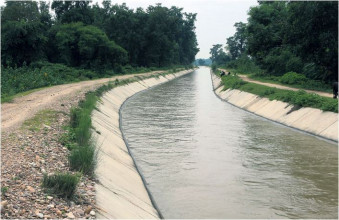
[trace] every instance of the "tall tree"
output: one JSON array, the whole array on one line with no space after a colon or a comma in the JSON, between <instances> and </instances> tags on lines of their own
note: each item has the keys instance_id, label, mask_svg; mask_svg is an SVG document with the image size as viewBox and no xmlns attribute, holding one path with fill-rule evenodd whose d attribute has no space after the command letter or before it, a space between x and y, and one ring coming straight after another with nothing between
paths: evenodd
<instances>
[{"instance_id":1,"label":"tall tree","mask_svg":"<svg viewBox=\"0 0 339 220\"><path fill-rule=\"evenodd\" d=\"M237 22L239 23L235 23L236 31L236 33L231 37L227 38L227 49L228 49L232 59L234 60L241 56L245 51L246 49L246 24L242 22Z\"/></svg>"}]
</instances>

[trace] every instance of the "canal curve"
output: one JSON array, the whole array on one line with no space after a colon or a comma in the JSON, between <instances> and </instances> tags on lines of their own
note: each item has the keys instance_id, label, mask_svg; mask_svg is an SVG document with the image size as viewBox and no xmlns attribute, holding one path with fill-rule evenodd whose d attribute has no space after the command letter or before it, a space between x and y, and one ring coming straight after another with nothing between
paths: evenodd
<instances>
[{"instance_id":1,"label":"canal curve","mask_svg":"<svg viewBox=\"0 0 339 220\"><path fill-rule=\"evenodd\" d=\"M233 106L217 98L213 92L209 68L200 68L192 73L135 95L125 102L121 110L121 127L130 150L151 194L164 218L338 218L338 148L336 143L326 141L267 120Z\"/></svg>"}]
</instances>

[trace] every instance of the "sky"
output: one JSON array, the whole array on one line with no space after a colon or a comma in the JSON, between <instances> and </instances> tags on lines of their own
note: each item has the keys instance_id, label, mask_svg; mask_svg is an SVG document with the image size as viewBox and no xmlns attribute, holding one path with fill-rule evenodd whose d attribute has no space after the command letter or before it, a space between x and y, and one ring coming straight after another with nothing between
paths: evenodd
<instances>
[{"instance_id":1,"label":"sky","mask_svg":"<svg viewBox=\"0 0 339 220\"><path fill-rule=\"evenodd\" d=\"M247 22L248 12L251 6L257 6L258 4L256 0L112 0L112 4L118 3L119 4L125 3L130 8L135 9L139 7L146 8L150 5L155 5L156 3L160 3L164 6L168 7L175 6L182 8L184 12L191 13L197 13L196 30L198 45L200 50L196 56L196 58L209 58L210 56L209 52L214 44L221 44L225 46L227 38L235 34L234 24L237 22ZM0 5L4 5L4 0L0 0ZM94 0L93 3L102 1L100 0Z\"/></svg>"}]
</instances>

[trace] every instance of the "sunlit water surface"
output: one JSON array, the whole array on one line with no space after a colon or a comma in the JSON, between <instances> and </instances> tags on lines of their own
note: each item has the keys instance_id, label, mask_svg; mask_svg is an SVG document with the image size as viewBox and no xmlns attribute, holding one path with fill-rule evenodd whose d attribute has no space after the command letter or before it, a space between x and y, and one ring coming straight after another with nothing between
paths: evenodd
<instances>
[{"instance_id":1,"label":"sunlit water surface","mask_svg":"<svg viewBox=\"0 0 339 220\"><path fill-rule=\"evenodd\" d=\"M334 218L338 218L338 149L337 145L274 123L240 109L218 99L213 92L209 68L201 68L192 73L135 95L126 102L122 109L122 126L124 134L137 165L144 177L158 207L165 218Z\"/></svg>"}]
</instances>

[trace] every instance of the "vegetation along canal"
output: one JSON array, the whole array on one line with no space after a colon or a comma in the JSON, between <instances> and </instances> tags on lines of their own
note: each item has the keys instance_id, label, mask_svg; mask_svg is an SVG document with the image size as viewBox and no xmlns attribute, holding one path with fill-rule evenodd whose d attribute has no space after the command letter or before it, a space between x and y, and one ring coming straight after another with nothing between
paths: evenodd
<instances>
[{"instance_id":1,"label":"vegetation along canal","mask_svg":"<svg viewBox=\"0 0 339 220\"><path fill-rule=\"evenodd\" d=\"M242 110L218 99L213 92L209 68L200 68L194 72L136 95L125 103L122 110L122 128L133 156L159 209L165 218L338 218L338 149L336 144L328 142L269 121Z\"/></svg>"}]
</instances>

